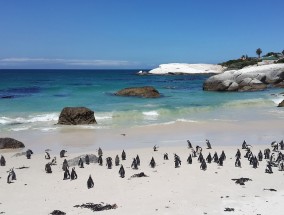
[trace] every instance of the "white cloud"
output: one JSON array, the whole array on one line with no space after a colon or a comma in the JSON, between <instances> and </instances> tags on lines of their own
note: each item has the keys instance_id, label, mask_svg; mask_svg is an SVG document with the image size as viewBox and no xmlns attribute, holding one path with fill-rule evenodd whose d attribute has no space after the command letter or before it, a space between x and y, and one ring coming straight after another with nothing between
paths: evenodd
<instances>
[{"instance_id":1,"label":"white cloud","mask_svg":"<svg viewBox=\"0 0 284 215\"><path fill-rule=\"evenodd\" d=\"M0 60L0 65L10 65L10 66L14 65L18 65L25 64L25 65L30 64L34 65L34 64L38 65L43 64L55 64L75 66L126 66L137 65L137 62L132 62L120 60L92 60L80 59L69 59L53 58L55 59L49 58L3 58L1 59Z\"/></svg>"}]
</instances>

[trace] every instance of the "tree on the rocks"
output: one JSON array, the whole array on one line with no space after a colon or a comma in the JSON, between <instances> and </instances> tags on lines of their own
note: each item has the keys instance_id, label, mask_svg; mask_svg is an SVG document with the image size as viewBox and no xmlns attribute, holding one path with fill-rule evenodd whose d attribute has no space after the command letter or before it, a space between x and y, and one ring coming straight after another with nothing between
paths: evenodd
<instances>
[{"instance_id":1,"label":"tree on the rocks","mask_svg":"<svg viewBox=\"0 0 284 215\"><path fill-rule=\"evenodd\" d=\"M259 47L256 51L256 53L258 56L259 59L260 57L260 56L262 52L262 51Z\"/></svg>"}]
</instances>

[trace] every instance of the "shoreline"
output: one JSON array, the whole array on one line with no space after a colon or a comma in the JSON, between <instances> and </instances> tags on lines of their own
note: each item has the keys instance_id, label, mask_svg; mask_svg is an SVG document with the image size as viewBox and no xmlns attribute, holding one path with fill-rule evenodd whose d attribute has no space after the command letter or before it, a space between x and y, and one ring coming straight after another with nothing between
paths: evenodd
<instances>
[{"instance_id":1,"label":"shoreline","mask_svg":"<svg viewBox=\"0 0 284 215\"><path fill-rule=\"evenodd\" d=\"M17 139L25 144L25 149L30 148L38 152L42 152L47 148L66 148L75 152L80 151L93 150L94 148L103 147L109 150L125 148L125 149L151 147L158 145L165 147L170 146L186 146L186 140L190 140L194 144L204 145L207 138L216 146L239 145L245 140L250 144L262 145L269 144L273 141L279 141L283 139L284 133L283 123L281 119L274 120L260 120L244 122L232 121L222 121L182 122L176 122L168 124L138 126L127 128L95 129L84 129L73 126L68 126L57 131L40 132L36 130L32 130L12 132L2 132L0 137L9 137Z\"/></svg>"}]
</instances>

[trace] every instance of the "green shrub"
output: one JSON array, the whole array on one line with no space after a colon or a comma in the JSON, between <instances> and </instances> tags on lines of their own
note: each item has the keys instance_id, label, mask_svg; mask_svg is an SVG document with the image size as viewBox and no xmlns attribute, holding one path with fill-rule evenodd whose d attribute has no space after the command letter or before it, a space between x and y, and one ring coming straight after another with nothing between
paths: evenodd
<instances>
[{"instance_id":1,"label":"green shrub","mask_svg":"<svg viewBox=\"0 0 284 215\"><path fill-rule=\"evenodd\" d=\"M249 58L245 60L239 59L234 60L230 60L226 62L221 63L220 65L225 66L223 67L227 67L227 70L240 69L245 68L243 67L254 65L258 63L260 61L254 58Z\"/></svg>"},{"instance_id":2,"label":"green shrub","mask_svg":"<svg viewBox=\"0 0 284 215\"><path fill-rule=\"evenodd\" d=\"M279 60L278 59L277 63L284 63L284 58Z\"/></svg>"}]
</instances>

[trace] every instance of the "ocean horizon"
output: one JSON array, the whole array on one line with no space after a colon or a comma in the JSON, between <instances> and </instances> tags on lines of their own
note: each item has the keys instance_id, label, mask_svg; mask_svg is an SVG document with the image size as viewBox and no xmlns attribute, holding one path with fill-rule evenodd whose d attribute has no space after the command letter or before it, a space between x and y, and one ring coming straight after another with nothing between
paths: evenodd
<instances>
[{"instance_id":1,"label":"ocean horizon","mask_svg":"<svg viewBox=\"0 0 284 215\"><path fill-rule=\"evenodd\" d=\"M174 123L179 122L220 121L240 121L274 119L284 118L284 112L275 106L283 99L278 95L284 91L278 88L269 88L265 90L256 92L213 92L203 91L202 84L211 74L179 75L168 76L158 75L140 76L136 74L139 70L133 69L122 70L106 69L99 70L61 69L52 70L48 69L29 69L19 70L1 69L0 74L0 131L20 131L32 129L46 132L60 128L56 125L61 110L65 107L83 106L89 108L95 112L95 117L98 123L97 125L81 126L86 129L103 129ZM116 91L128 87L137 87L140 86L153 86L162 94L161 98L152 99L129 97L120 97L113 95Z\"/></svg>"}]
</instances>

